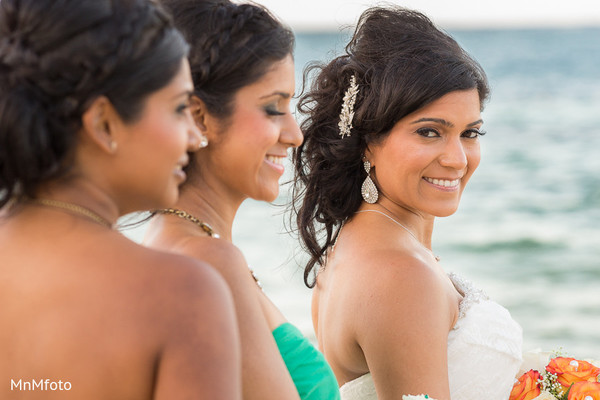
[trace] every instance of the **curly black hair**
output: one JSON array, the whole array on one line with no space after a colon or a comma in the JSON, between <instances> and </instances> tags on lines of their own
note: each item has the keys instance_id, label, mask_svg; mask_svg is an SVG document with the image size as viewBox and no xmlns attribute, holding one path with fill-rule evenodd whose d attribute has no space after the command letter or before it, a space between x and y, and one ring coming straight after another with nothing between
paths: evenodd
<instances>
[{"instance_id":1,"label":"curly black hair","mask_svg":"<svg viewBox=\"0 0 600 400\"><path fill-rule=\"evenodd\" d=\"M450 92L477 88L481 109L489 94L489 88L485 73L479 64L461 48L451 36L439 29L423 13L394 6L369 8L361 16L353 36L346 48L346 52L325 65L314 64L305 71L305 82L310 75L315 77L311 87L300 99L297 110L306 117L301 126L304 136L304 143L294 151L293 158L295 173L292 210L300 238L310 257L304 271L304 283L311 288L315 284L312 272L316 265L323 265L325 253L333 243L341 224L357 210L362 202L360 187L366 176L362 159L368 144L381 142L399 120ZM344 94L353 75L360 89L356 99L351 135L342 139L339 134L338 124Z\"/></svg>"}]
</instances>

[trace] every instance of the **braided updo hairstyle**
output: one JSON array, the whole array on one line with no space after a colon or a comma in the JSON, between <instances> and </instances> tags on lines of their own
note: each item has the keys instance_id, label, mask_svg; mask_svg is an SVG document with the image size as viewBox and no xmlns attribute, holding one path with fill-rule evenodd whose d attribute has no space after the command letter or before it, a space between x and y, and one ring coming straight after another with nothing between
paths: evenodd
<instances>
[{"instance_id":1,"label":"braided updo hairstyle","mask_svg":"<svg viewBox=\"0 0 600 400\"><path fill-rule=\"evenodd\" d=\"M369 8L361 16L353 36L346 48L346 52L325 65L314 65L306 71L305 78L312 72L315 78L310 89L299 101L298 110L307 117L301 125L305 140L295 151L293 157L295 176L293 209L300 238L310 257L304 271L304 282L309 288L315 285L313 270L318 265L323 265L326 252L332 245L342 223L354 214L362 202L360 188L366 176L363 166L363 156L368 145L381 142L400 119L451 92L477 88L482 109L489 92L487 78L481 66L462 49L452 37L438 29L425 15L415 11L390 6ZM344 94L349 87L351 76L355 76L359 90L356 100L350 137L341 138L338 127Z\"/></svg>"},{"instance_id":2,"label":"braided updo hairstyle","mask_svg":"<svg viewBox=\"0 0 600 400\"><path fill-rule=\"evenodd\" d=\"M233 98L238 90L257 81L267 73L272 64L293 53L295 41L293 33L264 8L255 4L235 4L228 0L163 0L163 5L172 13L176 26L191 45L189 58L196 94L204 103L211 114L226 121L233 111Z\"/></svg>"},{"instance_id":3,"label":"braided updo hairstyle","mask_svg":"<svg viewBox=\"0 0 600 400\"><path fill-rule=\"evenodd\" d=\"M70 168L69 157L73 152L77 133L82 125L82 115L98 96L106 96L126 123L134 122L141 113L146 96L168 84L178 71L187 52L185 40L174 28L168 14L153 1L144 0L1 0L0 5L0 208L12 199L18 202L27 197L33 197L40 184L64 175Z\"/></svg>"}]
</instances>

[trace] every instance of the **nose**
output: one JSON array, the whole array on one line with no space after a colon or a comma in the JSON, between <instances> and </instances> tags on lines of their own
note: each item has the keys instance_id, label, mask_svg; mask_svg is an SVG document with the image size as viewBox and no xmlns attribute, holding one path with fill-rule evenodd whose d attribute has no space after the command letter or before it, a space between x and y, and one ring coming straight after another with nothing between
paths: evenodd
<instances>
[{"instance_id":1,"label":"nose","mask_svg":"<svg viewBox=\"0 0 600 400\"><path fill-rule=\"evenodd\" d=\"M280 142L284 143L290 147L298 147L303 141L303 135L293 113L288 113L285 122L282 127L282 131L280 137Z\"/></svg>"},{"instance_id":2,"label":"nose","mask_svg":"<svg viewBox=\"0 0 600 400\"><path fill-rule=\"evenodd\" d=\"M439 158L440 163L442 166L452 168L457 170L461 170L467 167L468 162L467 159L467 155L463 144L460 137L456 138L452 138L447 141L444 147L443 152Z\"/></svg>"},{"instance_id":3,"label":"nose","mask_svg":"<svg viewBox=\"0 0 600 400\"><path fill-rule=\"evenodd\" d=\"M188 116L188 124L187 133L188 137L187 146L187 150L190 152L194 152L198 150L202 147L203 139L205 139L204 135L202 134L193 117L190 113Z\"/></svg>"}]
</instances>

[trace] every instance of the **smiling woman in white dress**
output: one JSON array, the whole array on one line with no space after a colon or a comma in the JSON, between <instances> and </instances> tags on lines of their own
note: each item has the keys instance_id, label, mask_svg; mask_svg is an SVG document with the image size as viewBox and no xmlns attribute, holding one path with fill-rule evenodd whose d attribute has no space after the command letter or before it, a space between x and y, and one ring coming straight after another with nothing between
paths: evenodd
<instances>
[{"instance_id":1,"label":"smiling woman in white dress","mask_svg":"<svg viewBox=\"0 0 600 400\"><path fill-rule=\"evenodd\" d=\"M296 183L294 196L299 234L311 257L305 269L305 283L313 289L313 320L319 344L338 379L343 399L399 399L404 395L426 394L439 400L507 399L521 360L522 331L506 309L489 300L485 294L460 277L446 272L430 248L435 217L449 216L456 211L465 186L479 164L483 120L480 114L489 91L484 70L450 36L436 28L427 17L417 12L391 7L369 9L363 14L345 54L320 67L311 90L300 100L299 108L307 117L302 126L306 141L295 152Z\"/></svg>"}]
</instances>

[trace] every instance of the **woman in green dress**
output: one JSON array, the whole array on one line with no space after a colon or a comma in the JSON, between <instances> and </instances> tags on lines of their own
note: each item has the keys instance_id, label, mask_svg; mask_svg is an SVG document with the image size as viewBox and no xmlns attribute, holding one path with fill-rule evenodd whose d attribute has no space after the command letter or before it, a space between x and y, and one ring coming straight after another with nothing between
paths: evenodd
<instances>
[{"instance_id":1,"label":"woman in green dress","mask_svg":"<svg viewBox=\"0 0 600 400\"><path fill-rule=\"evenodd\" d=\"M271 202L277 197L287 151L301 143L302 136L289 107L295 89L293 53L294 35L262 7L252 4L236 4L226 1L167 0L163 3L172 12L177 26L192 45L189 57L196 94L192 109L197 124L205 138L205 146L192 156L187 172L189 179L182 187L180 198L175 208L164 210L153 218L144 243L160 249L173 251L206 261L222 274L233 294L242 344L242 381L244 399L335 399L339 397L337 383L330 368L322 356L281 313L257 285L240 250L232 242L232 226L237 210L246 198Z\"/></svg>"}]
</instances>

